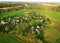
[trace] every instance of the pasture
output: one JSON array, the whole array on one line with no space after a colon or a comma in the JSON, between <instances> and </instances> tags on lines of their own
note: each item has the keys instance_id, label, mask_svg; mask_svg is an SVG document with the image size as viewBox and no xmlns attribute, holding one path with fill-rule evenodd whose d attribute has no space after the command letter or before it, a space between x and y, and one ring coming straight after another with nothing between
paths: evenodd
<instances>
[{"instance_id":1,"label":"pasture","mask_svg":"<svg viewBox=\"0 0 60 43\"><path fill-rule=\"evenodd\" d=\"M57 12L47 11L35 9L25 9L16 11L6 12L2 14L0 14L0 19L1 17L4 18L9 16L13 17L17 17L25 15L27 15L28 12L36 12L38 14L42 14L47 15L57 20L58 21L60 21L60 12Z\"/></svg>"},{"instance_id":2,"label":"pasture","mask_svg":"<svg viewBox=\"0 0 60 43\"><path fill-rule=\"evenodd\" d=\"M18 11L10 11L10 12L5 12L5 13L0 14L0 18L4 18L5 19L5 18L8 18L8 16L12 17L12 18L20 17L20 16L27 16L29 12L35 12L37 15L44 15L46 17L50 18L51 21L51 24L50 24L46 26L46 29L44 30L44 37L46 41L45 41L45 43L60 43L60 27L59 26L60 26L59 22L60 23L60 12L54 12L54 11L44 11L44 10L38 10L38 9L22 9L22 10L18 10ZM38 43L42 43L41 41L38 40L38 39L36 39L35 38L33 39L32 34L29 35L29 36L23 36L21 34L17 35L17 37L21 38L22 39L26 41L26 43L33 43L33 42L36 43L36 42L34 42L36 40ZM6 40L9 41L9 43L16 43L17 42L17 43L21 43L18 40L15 39L14 38L12 39L12 38L5 39L4 41L1 41L1 38L0 41L1 43L8 43L8 42L6 42ZM19 25L21 29L21 25L22 25L22 28L24 28L24 26L23 25L25 25L25 24L21 24ZM29 24L34 23L33 19ZM2 38L6 36L1 37ZM32 42L29 42L32 41ZM10 39L8 40L8 39ZM28 39L30 39L28 40ZM29 41L29 40L31 40ZM21 30L20 30L21 31ZM13 40L14 39L14 40ZM12 40L13 40L13 41ZM12 41L12 42L11 42Z\"/></svg>"}]
</instances>

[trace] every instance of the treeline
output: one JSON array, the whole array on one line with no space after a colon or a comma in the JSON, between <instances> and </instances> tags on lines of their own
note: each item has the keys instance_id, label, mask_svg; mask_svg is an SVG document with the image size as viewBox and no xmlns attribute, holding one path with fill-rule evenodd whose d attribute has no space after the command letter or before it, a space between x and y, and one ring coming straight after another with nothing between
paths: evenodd
<instances>
[{"instance_id":1,"label":"treeline","mask_svg":"<svg viewBox=\"0 0 60 43\"><path fill-rule=\"evenodd\" d=\"M25 5L22 3L0 3L0 13L8 12L11 11L15 11L23 9Z\"/></svg>"},{"instance_id":2,"label":"treeline","mask_svg":"<svg viewBox=\"0 0 60 43\"><path fill-rule=\"evenodd\" d=\"M17 6L15 7L10 7L4 8L0 8L0 13L8 12L11 11L15 11L23 9L23 7L21 6Z\"/></svg>"},{"instance_id":3,"label":"treeline","mask_svg":"<svg viewBox=\"0 0 60 43\"><path fill-rule=\"evenodd\" d=\"M19 6L23 4L24 3L20 3L8 2L3 2L5 3L0 3L0 8L11 7Z\"/></svg>"}]
</instances>

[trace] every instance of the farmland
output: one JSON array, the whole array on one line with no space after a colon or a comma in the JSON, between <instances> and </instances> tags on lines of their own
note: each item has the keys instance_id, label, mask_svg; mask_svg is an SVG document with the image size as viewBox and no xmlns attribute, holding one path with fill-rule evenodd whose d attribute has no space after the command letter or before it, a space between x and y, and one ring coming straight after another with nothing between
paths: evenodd
<instances>
[{"instance_id":1,"label":"farmland","mask_svg":"<svg viewBox=\"0 0 60 43\"><path fill-rule=\"evenodd\" d=\"M55 6L53 6L51 7L51 6L49 6L46 8L46 6L44 5L45 6L41 5L42 7L40 7L40 4L36 4L36 6L38 6L38 7L32 7L30 6L30 9L29 6L26 7L25 5L23 9L18 9L16 10L15 9L13 11L11 10L11 11L9 11L8 10L0 14L0 19L3 18L3 20L7 20L7 21L10 20L9 18L11 17L11 19L15 20L16 19L20 17L25 17L25 18L28 18L28 21L24 21L25 19L23 19L23 22L21 23L20 21L19 23L16 23L16 22L11 23L11 25L9 24L6 25L5 27L7 27L8 28L8 33L6 31L2 31L0 32L0 37L2 38L0 40L1 43L8 43L9 40L9 43L16 43L14 41L16 41L17 43L20 43L21 42L21 43L60 43L60 11L59 10L57 10L59 8ZM42 22L42 27L44 28L41 30L38 29L38 32L36 33L36 31L32 31L32 30L30 30L32 26L35 28L36 26L40 26L41 25L41 19L39 19L39 16L43 16L43 17L46 21ZM53 8L56 7L56 9L53 10L50 10L50 8ZM11 30L9 30L10 28L9 28L9 25L10 25L11 28L13 28ZM33 6L34 5L35 6L35 4L32 4L30 3L30 5L32 5ZM0 25L0 30L1 28L3 29L2 27L3 25L2 26ZM49 18L49 21L47 21L47 18ZM32 14L34 14L33 16ZM32 15L32 17L30 17ZM17 24L15 25L15 23ZM45 23L47 23L46 25ZM39 36L41 36L40 38ZM3 41L1 41L2 39ZM7 22L10 23L10 22ZM29 15L29 14L31 14ZM44 22L46 22L44 23ZM39 32L39 31L41 31ZM4 39L6 39L4 40ZM53 5L53 4L52 4ZM44 9L43 8L44 8ZM33 17L33 18L32 18ZM35 18L34 17L35 17ZM14 25L15 25L15 26ZM14 26L14 27L13 27ZM35 26L35 27L34 27ZM13 30L12 30L13 29ZM27 32L27 33L26 33ZM41 39L42 38L42 39ZM8 39L8 40L7 40ZM14 40L13 39L14 39Z\"/></svg>"}]
</instances>

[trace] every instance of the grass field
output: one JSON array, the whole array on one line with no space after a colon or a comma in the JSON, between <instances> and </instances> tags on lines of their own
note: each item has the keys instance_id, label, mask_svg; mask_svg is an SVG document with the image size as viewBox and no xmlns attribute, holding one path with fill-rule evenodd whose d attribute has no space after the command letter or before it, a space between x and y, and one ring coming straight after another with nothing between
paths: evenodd
<instances>
[{"instance_id":1,"label":"grass field","mask_svg":"<svg viewBox=\"0 0 60 43\"><path fill-rule=\"evenodd\" d=\"M6 34L0 34L0 43L25 43L23 41L13 36L10 36Z\"/></svg>"},{"instance_id":2,"label":"grass field","mask_svg":"<svg viewBox=\"0 0 60 43\"><path fill-rule=\"evenodd\" d=\"M52 24L56 24L56 25L59 25L57 24L59 22L60 23L60 12L44 11L43 10L37 10L37 9L23 9L23 10L18 10L18 11L5 12L6 13L0 14L0 18L6 18L6 17L10 16L14 18L14 17L20 17L20 16L23 16L28 14L28 12L36 12L37 14L47 15L49 18L54 19L54 20L52 20L53 21L51 25L48 25L47 27L46 30L44 30L45 38L47 41L50 41L46 43L59 43L60 42L59 36L60 37L60 29L56 28L57 26L55 27L55 25L53 27ZM9 43L16 43L17 42L17 43L19 43L19 41L14 39L13 41L11 40L12 42ZM9 41L11 38L8 38L9 40L6 39L7 41ZM59 42L56 41L58 37ZM57 22L54 22L55 19ZM16 42L13 42L13 41L16 41ZM5 43L4 41L3 43ZM2 43L2 42L0 41ZM53 22L54 22L54 23ZM60 27L59 28L60 28ZM1 40L1 39L0 39ZM8 42L7 43L8 43Z\"/></svg>"},{"instance_id":3,"label":"grass field","mask_svg":"<svg viewBox=\"0 0 60 43\"><path fill-rule=\"evenodd\" d=\"M2 18L9 16L7 15L15 17L17 16L21 16L22 14L22 16L26 14L28 12L32 12L32 11L37 13L38 14L42 14L47 15L57 20L58 21L60 21L60 12L58 12L46 11L35 9L25 9L16 11L6 12L2 14L0 14L0 17L4 17Z\"/></svg>"}]
</instances>

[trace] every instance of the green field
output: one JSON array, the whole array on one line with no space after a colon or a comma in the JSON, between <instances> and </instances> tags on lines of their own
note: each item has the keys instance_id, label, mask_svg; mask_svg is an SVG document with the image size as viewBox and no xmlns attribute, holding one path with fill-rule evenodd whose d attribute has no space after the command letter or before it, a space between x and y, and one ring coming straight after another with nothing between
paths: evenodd
<instances>
[{"instance_id":1,"label":"green field","mask_svg":"<svg viewBox=\"0 0 60 43\"><path fill-rule=\"evenodd\" d=\"M22 10L15 11L7 12L6 12L2 14L0 14L0 19L1 17L5 18L3 17L8 17L8 15L12 17L16 17L17 15L17 17L25 15L28 15L25 13L32 12L36 12L38 14L42 14L47 15L57 20L58 21L60 21L60 12L58 12L46 11L35 9L24 9Z\"/></svg>"},{"instance_id":2,"label":"green field","mask_svg":"<svg viewBox=\"0 0 60 43\"><path fill-rule=\"evenodd\" d=\"M28 12L36 12L36 14L40 15L38 14L45 15L46 15L50 18L55 19L51 21L55 22L54 23L51 24L54 24L55 23L57 25L60 25L56 23L58 23L60 23L60 12L47 11L40 10L36 9L21 9L23 10L13 11L7 12L0 14L0 18L7 18L9 16L14 17L12 18L23 16L28 14ZM60 29L56 28L58 26L54 27L56 26L54 25L55 26L50 25L46 26L47 27L45 31L44 29L45 34L44 32L45 39L48 41L45 43L60 43ZM7 42L12 43L21 43L19 41L13 38L8 37L5 39L2 37L6 37L4 36L1 37L1 36L0 34L0 39L0 43L9 43ZM56 20L56 22L53 21ZM5 40L3 41L1 41L1 40ZM60 28L60 27L59 26L59 28ZM13 41L12 42L12 40L13 40Z\"/></svg>"},{"instance_id":3,"label":"green field","mask_svg":"<svg viewBox=\"0 0 60 43\"><path fill-rule=\"evenodd\" d=\"M6 34L0 34L0 43L25 43L23 41L19 39L14 36L10 36Z\"/></svg>"}]
</instances>

